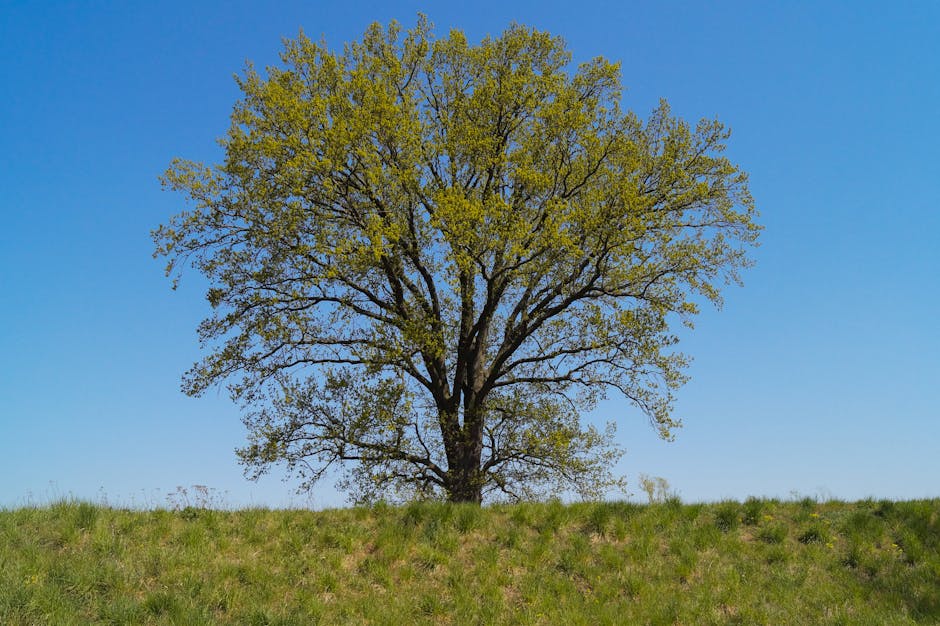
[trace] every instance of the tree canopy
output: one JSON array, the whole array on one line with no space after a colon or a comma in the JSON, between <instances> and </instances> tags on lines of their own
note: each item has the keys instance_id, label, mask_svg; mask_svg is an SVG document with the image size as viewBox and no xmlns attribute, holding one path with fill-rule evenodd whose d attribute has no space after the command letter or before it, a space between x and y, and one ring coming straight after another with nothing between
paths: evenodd
<instances>
[{"instance_id":1,"label":"tree canopy","mask_svg":"<svg viewBox=\"0 0 940 626\"><path fill-rule=\"evenodd\" d=\"M532 497L564 488L595 496L618 480L610 471L619 454L612 429L582 424L581 414L612 393L629 401L667 439L680 422L672 415L673 393L684 381L685 356L675 351L672 324L691 324L701 302L720 304L720 287L736 280L760 231L745 172L722 155L729 132L719 121L703 120L693 126L673 116L664 100L645 121L621 108L620 66L600 57L575 67L562 39L518 24L473 46L459 29L439 39L423 16L412 30L377 24L339 53L302 35L285 43L281 65L260 73L250 66L237 81L244 95L234 106L221 164L210 166L176 159L164 176L165 185L188 196L192 206L153 232L158 254L168 257L168 275L189 264L208 279L212 314L198 328L207 355L184 376L184 392L196 395L223 382L243 408L250 442L237 453L252 477L283 461L310 487L336 465L354 498L445 497L453 501Z\"/></svg>"}]
</instances>

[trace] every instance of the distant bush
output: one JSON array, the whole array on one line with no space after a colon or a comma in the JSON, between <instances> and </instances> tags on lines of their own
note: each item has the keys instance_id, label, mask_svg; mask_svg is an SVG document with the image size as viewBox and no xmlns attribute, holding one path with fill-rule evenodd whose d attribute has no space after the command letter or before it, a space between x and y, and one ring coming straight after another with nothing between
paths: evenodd
<instances>
[{"instance_id":1,"label":"distant bush","mask_svg":"<svg viewBox=\"0 0 940 626\"><path fill-rule=\"evenodd\" d=\"M801 532L797 538L800 543L804 544L821 543L827 540L827 534L824 528L817 524L814 524Z\"/></svg>"},{"instance_id":2,"label":"distant bush","mask_svg":"<svg viewBox=\"0 0 940 626\"><path fill-rule=\"evenodd\" d=\"M668 482L665 478L646 475L647 474L639 474L639 485L641 489L646 495L650 504L659 503L664 503L669 499L678 496L670 490L670 486Z\"/></svg>"},{"instance_id":3,"label":"distant bush","mask_svg":"<svg viewBox=\"0 0 940 626\"><path fill-rule=\"evenodd\" d=\"M764 507L764 503L759 499L750 496L745 502L743 506L743 511L742 520L745 525L753 526L759 523Z\"/></svg>"},{"instance_id":4,"label":"distant bush","mask_svg":"<svg viewBox=\"0 0 940 626\"><path fill-rule=\"evenodd\" d=\"M770 544L779 544L783 542L787 535L787 531L786 526L779 524L774 524L761 528L758 532L758 537L762 542Z\"/></svg>"},{"instance_id":5,"label":"distant bush","mask_svg":"<svg viewBox=\"0 0 940 626\"><path fill-rule=\"evenodd\" d=\"M715 526L723 532L727 532L737 528L739 521L739 515L740 507L739 503L732 501L727 501L719 503L716 507L714 514Z\"/></svg>"},{"instance_id":6,"label":"distant bush","mask_svg":"<svg viewBox=\"0 0 940 626\"><path fill-rule=\"evenodd\" d=\"M203 485L192 485L189 489L178 485L174 492L167 495L167 502L171 509L178 512L189 510L188 517L194 517L194 511L199 509L208 510L218 510L227 508L224 494L213 488Z\"/></svg>"}]
</instances>

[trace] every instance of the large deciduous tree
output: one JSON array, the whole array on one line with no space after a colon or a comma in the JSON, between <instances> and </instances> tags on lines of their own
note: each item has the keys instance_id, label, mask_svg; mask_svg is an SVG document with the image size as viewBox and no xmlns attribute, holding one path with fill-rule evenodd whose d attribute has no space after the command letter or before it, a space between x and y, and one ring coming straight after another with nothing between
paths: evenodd
<instances>
[{"instance_id":1,"label":"large deciduous tree","mask_svg":"<svg viewBox=\"0 0 940 626\"><path fill-rule=\"evenodd\" d=\"M580 414L611 393L627 399L668 439L675 427L671 394L684 380L685 358L673 349L672 323L690 323L701 301L720 303L719 287L734 280L759 232L744 172L721 154L729 132L717 121L703 120L693 127L671 115L665 101L645 121L621 109L620 67L599 57L572 69L562 39L518 25L472 46L459 30L438 40L424 17L413 30L375 25L338 53L301 35L285 44L281 65L261 74L249 67L238 82L244 96L235 106L220 165L175 161L165 175L164 184L189 196L193 206L154 232L158 255L169 257L168 273L187 263L207 277L213 314L198 327L208 353L184 378L184 392L196 395L223 381L244 409L250 439L238 456L255 477L283 461L310 486L338 463L353 497L444 497L454 501L530 497L563 488L596 495L617 480L610 470L620 452L607 430L581 424Z\"/></svg>"}]
</instances>

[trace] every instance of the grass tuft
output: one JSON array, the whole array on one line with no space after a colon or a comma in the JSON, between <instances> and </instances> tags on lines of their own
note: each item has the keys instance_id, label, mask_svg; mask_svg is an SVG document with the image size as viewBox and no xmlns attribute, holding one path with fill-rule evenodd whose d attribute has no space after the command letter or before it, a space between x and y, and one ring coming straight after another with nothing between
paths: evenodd
<instances>
[{"instance_id":1,"label":"grass tuft","mask_svg":"<svg viewBox=\"0 0 940 626\"><path fill-rule=\"evenodd\" d=\"M723 532L728 532L737 528L740 520L740 507L739 503L732 501L726 501L717 505L714 512L714 522L716 527Z\"/></svg>"}]
</instances>

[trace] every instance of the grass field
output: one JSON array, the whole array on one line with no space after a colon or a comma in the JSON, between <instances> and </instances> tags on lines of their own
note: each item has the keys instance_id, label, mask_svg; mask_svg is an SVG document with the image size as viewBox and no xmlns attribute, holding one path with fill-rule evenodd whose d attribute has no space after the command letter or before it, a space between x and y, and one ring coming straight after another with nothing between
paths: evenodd
<instances>
[{"instance_id":1,"label":"grass field","mask_svg":"<svg viewBox=\"0 0 940 626\"><path fill-rule=\"evenodd\" d=\"M189 507L178 510L131 511L72 501L0 511L0 624L365 624L877 624L940 623L940 500L838 502L754 500L713 504L548 503L479 507L430 503L321 511L248 509L224 511Z\"/></svg>"}]
</instances>

